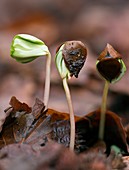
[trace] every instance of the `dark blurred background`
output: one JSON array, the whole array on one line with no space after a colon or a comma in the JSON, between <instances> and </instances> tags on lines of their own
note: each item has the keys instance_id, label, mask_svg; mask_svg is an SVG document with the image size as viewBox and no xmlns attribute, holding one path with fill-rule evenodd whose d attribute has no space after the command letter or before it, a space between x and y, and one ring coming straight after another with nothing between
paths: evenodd
<instances>
[{"instance_id":1,"label":"dark blurred background","mask_svg":"<svg viewBox=\"0 0 129 170\"><path fill-rule=\"evenodd\" d=\"M14 0L1 0L0 3L0 81L0 107L1 113L7 107L11 96L16 96L20 101L28 103L31 107L33 105L36 97L43 99L43 93L45 74L45 58L40 58L28 64L23 65L18 63L10 57L10 45L14 36L19 33L26 33L31 34L43 40L48 45L53 57L52 58L51 89L49 107L61 111L68 112L67 104L61 80L55 66L54 62L55 52L57 47L66 40L75 40L75 39L83 41L87 45L88 51L88 55L86 63L80 74L78 79L73 78L69 83L71 90L75 114L82 115L86 114L96 108L100 107L104 81L100 79L95 67L96 60L98 56L105 47L107 43L110 43L118 52L122 54L124 62L126 63L127 71L124 77L118 83L111 85L108 98L108 108L124 117L128 117L129 111L129 73L128 69L129 61L129 0L98 0L94 1L82 0L24 0L20 1Z\"/></svg>"}]
</instances>

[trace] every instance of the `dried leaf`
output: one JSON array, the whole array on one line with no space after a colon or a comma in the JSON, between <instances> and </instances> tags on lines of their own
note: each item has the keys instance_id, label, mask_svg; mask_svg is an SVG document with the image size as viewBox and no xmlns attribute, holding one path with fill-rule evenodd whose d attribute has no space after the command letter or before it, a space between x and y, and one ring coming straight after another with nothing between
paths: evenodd
<instances>
[{"instance_id":1,"label":"dried leaf","mask_svg":"<svg viewBox=\"0 0 129 170\"><path fill-rule=\"evenodd\" d=\"M65 113L63 113L56 111L52 109L48 109L40 115L39 119L36 120L29 132L25 142L34 145L36 147L40 146L44 146L47 142L47 141L52 139L53 140L58 141L58 142L59 143L65 144L63 145L68 146L69 144L69 130L70 126L69 121L69 114ZM55 135L55 132L56 127L60 129L61 132L63 132L63 135L59 132L60 134L58 134L58 130L57 131ZM75 119L76 121L80 119L79 117L75 117ZM65 127L69 129L66 132ZM59 142L61 140L63 140L60 142ZM63 124L61 124L62 122ZM64 124L64 126L62 125ZM54 138L54 134L55 136ZM64 134L64 138L63 137ZM67 140L68 138L68 142ZM64 139L64 142L63 141Z\"/></svg>"},{"instance_id":2,"label":"dried leaf","mask_svg":"<svg viewBox=\"0 0 129 170\"><path fill-rule=\"evenodd\" d=\"M4 122L5 124L6 118L11 114L9 113L13 110L12 107L8 107L8 108L4 110L4 113L1 113L0 116L0 133L2 130Z\"/></svg>"},{"instance_id":3,"label":"dried leaf","mask_svg":"<svg viewBox=\"0 0 129 170\"><path fill-rule=\"evenodd\" d=\"M110 148L112 145L116 145L117 146L126 153L128 153L128 148L126 138L127 137L123 126L122 125L121 121L119 116L118 116L114 113L110 111L107 111L106 114L105 130L104 137L104 141L106 142L107 148L107 153L110 153ZM86 117L90 120L91 126L91 127L93 134L89 136L91 137L90 138L97 136L95 137L97 138L99 126L100 116L100 110L96 110L96 111L89 113Z\"/></svg>"},{"instance_id":4,"label":"dried leaf","mask_svg":"<svg viewBox=\"0 0 129 170\"><path fill-rule=\"evenodd\" d=\"M30 113L31 109L27 104L23 103L22 103L16 99L17 98L13 96L10 101L11 107L8 111L8 108L6 111L8 114L3 125L2 130L0 134L0 148L1 148L6 145L14 143L20 142L25 138L26 134L26 133L34 120L34 118L32 114Z\"/></svg>"},{"instance_id":5,"label":"dried leaf","mask_svg":"<svg viewBox=\"0 0 129 170\"><path fill-rule=\"evenodd\" d=\"M32 112L31 111L31 106L30 108L27 104L23 103L22 103L17 99L16 98L14 95L11 99L9 104L12 106L14 111L26 111L28 113Z\"/></svg>"},{"instance_id":6,"label":"dried leaf","mask_svg":"<svg viewBox=\"0 0 129 170\"><path fill-rule=\"evenodd\" d=\"M37 132L36 130L34 134L35 137L40 136L41 139L42 135L42 131L44 135L45 131L45 127L48 127L44 125L45 123L44 119L45 117L45 113L44 116L42 113L44 110L44 104L38 99L36 99L35 103L32 109L25 103L22 103L13 96L10 101L11 106L9 110L7 108L6 112L8 112L8 117L6 117L4 124L3 122L3 127L0 136L0 148L1 148L6 145L19 142L25 141L28 136L37 128ZM38 133L38 127L39 123L43 128L39 131L41 133ZM38 138L36 139L37 143L38 143ZM42 118L42 114L43 116ZM32 110L32 113L31 111ZM49 121L48 122L49 124Z\"/></svg>"},{"instance_id":7,"label":"dried leaf","mask_svg":"<svg viewBox=\"0 0 129 170\"><path fill-rule=\"evenodd\" d=\"M35 103L32 109L32 113L36 120L37 118L38 120L38 118L44 110L45 108L44 103L40 100L37 98L36 97Z\"/></svg>"},{"instance_id":8,"label":"dried leaf","mask_svg":"<svg viewBox=\"0 0 129 170\"><path fill-rule=\"evenodd\" d=\"M75 148L76 152L80 152L85 151L89 148L92 148L98 141L98 133L100 117L100 111L98 110L95 111L88 114L82 118L77 118L76 123L76 133ZM121 123L121 121L119 117L114 113L110 111L108 111L106 112L106 116L105 133L104 140L106 144L106 151L109 155L111 146L114 145L118 146L120 149L126 153L128 153L128 148L127 144L125 131ZM55 121L53 124L53 129L51 134L51 138L59 143L61 143L65 145L65 146L69 146L69 139L70 127L69 120L66 119L66 120ZM99 151L99 147L95 149L98 149Z\"/></svg>"},{"instance_id":9,"label":"dried leaf","mask_svg":"<svg viewBox=\"0 0 129 170\"><path fill-rule=\"evenodd\" d=\"M16 111L14 114L14 109L8 117L9 121L7 119L4 124L3 129L0 135L0 147L3 147L5 145L18 142L21 142L24 137L24 142L39 148L45 145L48 141L53 140L66 146L67 147L69 146L70 130L69 114L56 111L52 109L44 110L44 106L42 102L37 98L31 113L26 113L26 111ZM83 117L79 117L75 116L76 126L76 130L75 151L78 153L89 150L90 149L95 148L94 151L100 150L104 153L105 148L101 145L94 146L98 143L98 133L100 117L100 109L90 113ZM113 144L117 146L127 154L128 150L125 131L122 125L119 117L113 112L107 111L106 113L106 117L105 132L104 141L106 144L106 151L108 155L110 152L110 148Z\"/></svg>"}]
</instances>

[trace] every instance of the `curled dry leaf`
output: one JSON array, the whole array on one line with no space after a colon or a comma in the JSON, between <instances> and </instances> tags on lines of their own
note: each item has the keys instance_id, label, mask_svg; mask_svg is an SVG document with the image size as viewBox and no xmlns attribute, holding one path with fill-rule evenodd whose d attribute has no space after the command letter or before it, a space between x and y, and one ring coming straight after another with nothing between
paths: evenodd
<instances>
[{"instance_id":1,"label":"curled dry leaf","mask_svg":"<svg viewBox=\"0 0 129 170\"><path fill-rule=\"evenodd\" d=\"M45 108L43 103L38 99L36 99L35 103L32 109L27 104L23 103L22 103L13 96L10 101L10 105L11 105L10 109L6 109L6 112L8 112L8 117L6 117L5 121L3 124L2 130L0 134L0 148L1 148L6 145L14 143L24 142L26 141L26 137L27 139L31 133L33 133L35 137L40 136L41 139L47 141L44 139L46 139L45 137L43 138L42 134L46 133L45 135L48 133L45 131L45 127L49 127L45 122L49 123L48 118L46 120L48 121L45 121L46 115L45 117L45 113L42 118L41 116ZM38 131L40 129L37 128L40 124L42 128L38 134ZM38 139L37 137L36 142L39 143L38 141L39 137ZM35 131L35 132L32 131L36 130Z\"/></svg>"},{"instance_id":2,"label":"curled dry leaf","mask_svg":"<svg viewBox=\"0 0 129 170\"><path fill-rule=\"evenodd\" d=\"M80 152L85 151L90 148L94 146L97 142L98 144L98 133L100 117L100 110L97 110L88 114L82 118L77 118L76 121L76 133L75 148L76 152ZM123 152L128 153L128 148L127 144L125 131L121 123L121 121L119 117L114 113L110 111L108 111L106 112L106 116L105 133L104 140L106 144L106 151L109 155L111 146L114 145L118 146ZM63 120L59 121L55 121L53 125L53 130L51 134L52 136L50 137L54 140L67 146L69 145L69 131L70 127L69 122L68 120ZM102 150L104 149L102 145L101 146ZM98 146L98 151L99 149L99 144ZM96 149L97 151L97 146Z\"/></svg>"},{"instance_id":3,"label":"curled dry leaf","mask_svg":"<svg viewBox=\"0 0 129 170\"><path fill-rule=\"evenodd\" d=\"M8 118L7 116L3 125L2 130L0 134L0 148L1 148L6 145L13 143L21 142L25 136L27 130L32 123L34 119L32 114L30 114L31 110L31 109L27 104L23 103L22 103L16 99L17 98L13 96L10 101L11 109L5 111L8 112Z\"/></svg>"},{"instance_id":4,"label":"curled dry leaf","mask_svg":"<svg viewBox=\"0 0 129 170\"><path fill-rule=\"evenodd\" d=\"M32 109L32 113L36 120L37 119L38 119L41 114L42 112L43 114L43 112L45 108L45 107L43 102L37 98L36 97L35 103Z\"/></svg>"},{"instance_id":5,"label":"curled dry leaf","mask_svg":"<svg viewBox=\"0 0 129 170\"><path fill-rule=\"evenodd\" d=\"M18 111L14 112L10 111L10 114L4 124L2 131L0 135L0 149L4 146L12 143L21 142L24 137L24 143L26 143L37 147L41 147L45 145L48 141L53 140L66 146L67 147L69 146L70 130L69 114L65 113L58 112L52 109L44 110L44 104L38 99L36 99L36 102L33 107L31 113L27 113L26 111ZM106 145L106 148L104 147L105 145L98 143L98 133L100 117L100 110L95 111L90 113L83 117L79 117L75 116L76 129L75 150L78 153L89 150L93 148L94 151L100 151L100 149L103 153L106 149L107 154L109 154L111 146L114 145L118 146L123 152L127 153L128 150L125 131L122 125L119 117L114 113L110 111L106 111L106 117L105 132L104 141Z\"/></svg>"},{"instance_id":6,"label":"curled dry leaf","mask_svg":"<svg viewBox=\"0 0 129 170\"><path fill-rule=\"evenodd\" d=\"M14 95L11 99L9 104L10 104L14 111L15 112L16 111L20 111L18 112L23 111L27 111L25 112L30 113L32 111L31 107L30 107L25 103L21 103Z\"/></svg>"},{"instance_id":7,"label":"curled dry leaf","mask_svg":"<svg viewBox=\"0 0 129 170\"><path fill-rule=\"evenodd\" d=\"M5 110L3 114L1 112L0 123L0 132L1 132L3 124L5 123L5 124L9 121L9 117L8 117L12 111L13 112L20 111L21 112L22 111L26 111L28 113L32 112L31 111L31 106L30 108L27 104L23 103L22 103L18 100L17 100L15 96L13 96L10 101L10 103L11 107L9 107L6 109Z\"/></svg>"},{"instance_id":8,"label":"curled dry leaf","mask_svg":"<svg viewBox=\"0 0 129 170\"><path fill-rule=\"evenodd\" d=\"M110 152L110 148L112 145L116 145L117 146L123 151L126 153L128 153L128 148L126 138L127 138L124 127L123 126L121 122L121 120L119 116L118 116L114 113L110 111L106 111L106 119L105 126L104 141L106 142L107 150L108 155ZM98 130L100 117L100 110L96 110L96 111L89 113L86 117L90 120L92 132L93 134L89 137L92 138L92 136L95 140L95 136L99 135L98 134Z\"/></svg>"}]
</instances>

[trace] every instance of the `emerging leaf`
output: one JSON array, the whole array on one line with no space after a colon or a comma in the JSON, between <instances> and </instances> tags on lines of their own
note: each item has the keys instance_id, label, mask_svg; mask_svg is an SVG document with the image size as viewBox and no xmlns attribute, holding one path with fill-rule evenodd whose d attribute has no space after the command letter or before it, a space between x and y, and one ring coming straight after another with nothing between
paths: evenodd
<instances>
[{"instance_id":1,"label":"emerging leaf","mask_svg":"<svg viewBox=\"0 0 129 170\"><path fill-rule=\"evenodd\" d=\"M96 65L96 67L101 76L105 79L111 83L114 83L120 80L124 74L126 70L126 67L124 63L120 54L109 44L107 44L107 45L103 52L102 52L98 58Z\"/></svg>"},{"instance_id":2,"label":"emerging leaf","mask_svg":"<svg viewBox=\"0 0 129 170\"><path fill-rule=\"evenodd\" d=\"M44 42L37 38L31 35L25 34L19 34L15 36L12 42L11 47L11 51L10 49L11 56L19 62L22 63L27 63L32 61L37 58L41 56L48 55L49 53L48 47L44 44Z\"/></svg>"},{"instance_id":3,"label":"emerging leaf","mask_svg":"<svg viewBox=\"0 0 129 170\"><path fill-rule=\"evenodd\" d=\"M63 57L62 50L64 46L64 43L59 49L56 54L55 60L56 64L56 66L60 75L62 79L66 78L70 78L70 73L65 64Z\"/></svg>"}]
</instances>

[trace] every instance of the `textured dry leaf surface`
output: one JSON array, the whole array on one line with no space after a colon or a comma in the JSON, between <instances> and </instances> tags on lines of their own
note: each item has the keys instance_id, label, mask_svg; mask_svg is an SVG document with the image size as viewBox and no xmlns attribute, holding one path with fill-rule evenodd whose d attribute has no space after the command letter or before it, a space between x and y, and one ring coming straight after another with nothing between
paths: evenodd
<instances>
[{"instance_id":1,"label":"textured dry leaf surface","mask_svg":"<svg viewBox=\"0 0 129 170\"><path fill-rule=\"evenodd\" d=\"M3 169L20 169L29 170L30 168L36 170L53 168L54 169L78 169L105 170L116 169L120 168L124 170L127 164L128 156L128 142L127 138L128 134L128 128L124 128L119 117L114 113L110 111L106 111L106 117L105 134L104 141L98 141L98 132L100 116L100 110L93 111L85 116L81 117L75 117L76 125L75 153L71 152L68 148L69 144L69 135L70 131L69 116L67 113L63 113L56 111L52 109L44 110L44 105L41 100L37 99L35 101L35 105L31 108L26 104L21 102L13 96L10 101L10 107L5 110L5 119L1 127L2 130L0 136L0 168ZM119 148L119 154L115 152L112 148L113 144Z\"/></svg>"}]
</instances>

